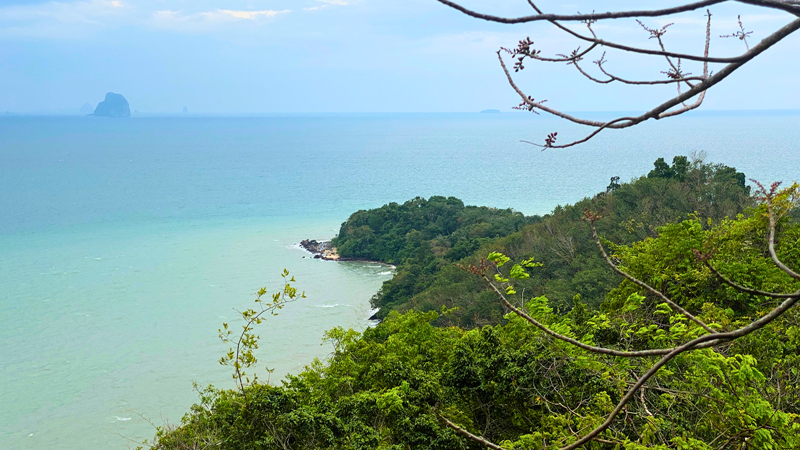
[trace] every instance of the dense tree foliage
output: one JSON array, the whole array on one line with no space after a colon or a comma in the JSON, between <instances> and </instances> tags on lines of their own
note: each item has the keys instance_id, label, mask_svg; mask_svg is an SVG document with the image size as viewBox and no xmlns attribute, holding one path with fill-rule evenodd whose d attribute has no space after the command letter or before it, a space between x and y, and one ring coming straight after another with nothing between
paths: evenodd
<instances>
[{"instance_id":1,"label":"dense tree foliage","mask_svg":"<svg viewBox=\"0 0 800 450\"><path fill-rule=\"evenodd\" d=\"M521 214L506 210L466 207L457 199L434 197L430 200L416 199L403 205L391 204L378 209L356 213L343 225L339 235L334 241L343 256L355 256L398 264L396 275L385 283L373 300L374 305L381 308L378 317L383 318L392 310L437 310L458 307L457 312L439 320L441 324L471 327L501 323L503 313L494 296L477 280L455 266L452 262L474 263L492 251L500 251L516 259L535 256L545 267L521 285L528 295L546 295L555 307L568 310L577 296L590 305L597 306L621 280L610 273L597 252L586 225L581 219L584 209L600 210L605 219L597 224L601 234L615 243L628 244L656 235L658 226L684 219L689 215L716 220L735 216L754 204L744 183L745 175L730 167L676 156L671 167L660 158L648 176L620 184L616 176L606 192L554 210L552 214L523 220Z\"/></svg>"},{"instance_id":2,"label":"dense tree foliage","mask_svg":"<svg viewBox=\"0 0 800 450\"><path fill-rule=\"evenodd\" d=\"M383 306L399 304L428 288L441 268L472 254L483 245L496 239L518 231L525 225L537 221L536 217L527 218L521 213L508 209L467 206L458 198L435 196L427 200L418 197L402 204L392 203L373 210L356 212L342 225L339 234L332 242L342 257L380 261L397 265L397 272L391 281L385 284L375 303L384 309L383 318L390 309Z\"/></svg>"},{"instance_id":3,"label":"dense tree foliage","mask_svg":"<svg viewBox=\"0 0 800 450\"><path fill-rule=\"evenodd\" d=\"M382 323L361 333L337 328L326 334L335 351L326 362L315 361L297 376L288 376L281 386L254 385L247 387L247 399L238 391L209 389L176 429L161 429L154 445L159 449L206 448L235 449L432 449L481 448L443 424L437 414L465 429L511 449L559 448L600 423L636 378L653 364L653 358L632 359L592 353L553 339L515 314L507 314L505 323L470 329L436 326L458 311L390 313ZM796 308L762 329L739 340L679 355L649 380L612 426L585 447L595 449L800 449L800 314ZM698 215L654 228L652 235L628 245L612 245L612 255L627 272L661 289L715 330L730 330L763 315L775 305L773 298L743 293L720 280L693 251L715 249L709 264L730 279L754 289L794 293L800 285L770 262L765 237L768 227L764 204L732 218L708 221ZM614 284L598 307L576 300L568 312L558 311L547 297L523 292L518 273L510 300L549 328L583 342L627 351L666 348L706 332L651 293L627 280ZM779 220L777 253L790 267L800 267L800 228L795 211ZM529 263L530 279L548 268ZM510 275L514 265L500 267L499 278ZM650 235L646 228L634 230Z\"/></svg>"},{"instance_id":4,"label":"dense tree foliage","mask_svg":"<svg viewBox=\"0 0 800 450\"><path fill-rule=\"evenodd\" d=\"M457 260L474 253L482 239L504 236L517 231L530 220L520 213L507 209L467 206L458 198L434 196L427 200L419 197L401 204L391 203L379 208L367 211L362 210L355 213L341 226L340 233L333 241L341 256L374 260L395 264L399 264L420 258L417 249L427 245L434 255L450 261Z\"/></svg>"}]
</instances>

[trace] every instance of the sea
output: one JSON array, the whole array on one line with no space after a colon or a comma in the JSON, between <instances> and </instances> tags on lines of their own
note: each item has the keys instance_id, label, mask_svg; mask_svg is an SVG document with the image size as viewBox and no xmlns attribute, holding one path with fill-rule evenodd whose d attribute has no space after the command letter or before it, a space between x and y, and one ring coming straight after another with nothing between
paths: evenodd
<instances>
[{"instance_id":1,"label":"sea","mask_svg":"<svg viewBox=\"0 0 800 450\"><path fill-rule=\"evenodd\" d=\"M285 374L297 373L316 358L324 361L334 349L322 339L325 331L338 326L362 330L369 326L370 299L392 275L392 267L373 263L319 261L297 246L302 239L330 239L352 212L419 197L455 196L470 204L514 209L527 214L546 214L555 207L604 191L613 175L625 181L647 173L656 158L690 155L729 165L762 182L800 180L800 111L706 112L604 133L585 144L568 149L543 151L521 140L540 142L554 130L562 142L588 131L551 118L521 113L477 114L324 114L243 116L138 116L126 119L67 116L0 116L0 449L130 449L153 437L156 426L175 425L199 397L192 385L234 388L231 369L217 362L229 347L217 338L222 322L238 327L237 310L249 308L261 286L272 292L282 288L281 270L288 269L306 296L259 325L258 375L266 382L280 384Z\"/></svg>"}]
</instances>

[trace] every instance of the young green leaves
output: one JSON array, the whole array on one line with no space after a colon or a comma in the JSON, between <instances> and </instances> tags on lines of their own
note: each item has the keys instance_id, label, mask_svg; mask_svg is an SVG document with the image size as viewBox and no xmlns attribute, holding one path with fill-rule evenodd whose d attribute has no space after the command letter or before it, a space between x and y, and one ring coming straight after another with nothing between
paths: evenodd
<instances>
[{"instance_id":1,"label":"young green leaves","mask_svg":"<svg viewBox=\"0 0 800 450\"><path fill-rule=\"evenodd\" d=\"M534 268L543 266L542 262L535 262L533 257L522 261L518 264L513 265L509 272L508 278L503 277L500 273L494 274L494 279L499 283L509 283L511 279L516 279L523 280L531 277L524 268ZM492 252L487 256L487 260L495 263L498 268L512 260L507 256L498 252ZM506 295L514 295L516 292L512 284L511 285L506 286Z\"/></svg>"},{"instance_id":2,"label":"young green leaves","mask_svg":"<svg viewBox=\"0 0 800 450\"><path fill-rule=\"evenodd\" d=\"M246 324L242 325L243 332L236 338L232 337L233 333L227 323L223 323L223 328L219 329L219 338L224 342L235 346L235 351L232 346L225 355L219 360L219 364L234 367L232 376L242 393L246 397L245 386L257 382L257 374L251 380L244 370L255 365L258 361L253 351L257 349L260 336L254 333L254 325L262 324L264 313L269 313L274 316L278 315L277 311L283 308L286 304L305 297L305 292L300 293L292 284L296 281L285 268L281 275L284 282L284 290L271 294L272 301L265 301L261 298L268 292L264 286L256 294L255 302L259 309L249 309L238 312ZM268 374L273 372L267 368Z\"/></svg>"}]
</instances>

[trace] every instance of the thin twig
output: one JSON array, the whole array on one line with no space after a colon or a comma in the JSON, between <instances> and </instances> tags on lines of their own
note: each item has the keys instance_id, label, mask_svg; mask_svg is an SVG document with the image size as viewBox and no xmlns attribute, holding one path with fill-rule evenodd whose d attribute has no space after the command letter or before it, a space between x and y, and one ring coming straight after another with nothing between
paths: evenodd
<instances>
[{"instance_id":1,"label":"thin twig","mask_svg":"<svg viewBox=\"0 0 800 450\"><path fill-rule=\"evenodd\" d=\"M652 293L678 311L686 317L707 331L712 334L718 333L702 321L689 312L655 288L623 271L613 262L607 254L601 242L596 230L594 223L590 220L589 222L594 240L601 253L602 257L615 272L637 285Z\"/></svg>"},{"instance_id":2,"label":"thin twig","mask_svg":"<svg viewBox=\"0 0 800 450\"><path fill-rule=\"evenodd\" d=\"M721 280L737 290L754 295L771 297L774 298L790 298L796 294L776 293L749 288L748 288L733 281L726 277L711 265L708 261L704 261L704 265Z\"/></svg>"}]
</instances>

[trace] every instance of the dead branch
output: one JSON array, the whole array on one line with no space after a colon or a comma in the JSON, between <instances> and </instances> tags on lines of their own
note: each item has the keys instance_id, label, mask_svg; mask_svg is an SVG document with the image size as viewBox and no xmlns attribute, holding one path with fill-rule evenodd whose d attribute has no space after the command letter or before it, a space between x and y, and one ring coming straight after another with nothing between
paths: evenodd
<instances>
[{"instance_id":1,"label":"dead branch","mask_svg":"<svg viewBox=\"0 0 800 450\"><path fill-rule=\"evenodd\" d=\"M620 129L632 127L650 119L660 119L680 115L700 107L704 101L707 90L724 80L735 71L800 28L800 19L796 19L773 33L740 55L728 57L716 57L709 54L711 35L711 13L707 13L706 37L703 55L697 55L668 51L662 38L667 28L649 28L640 21L641 26L658 42L658 49L640 48L598 38L591 25L599 20L630 18L665 17L732 1L753 6L776 9L800 18L800 0L711 0L695 2L665 9L565 15L544 13L532 0L526 0L537 14L513 18L504 18L475 12L448 0L437 0L441 3L475 18L505 24L515 24L544 21L549 23L576 39L591 43L586 50L577 49L568 54L559 54L555 58L542 56L540 51L532 48L533 42L528 38L521 42L516 50L502 49L518 59L513 69L518 72L524 68L523 61L527 58L537 61L573 64L583 76L596 83L605 84L618 81L623 84L644 86L676 83L679 94L638 116L622 117L608 121L599 121L582 119L545 105L526 94L516 85L500 53L498 59L511 87L520 95L522 102L517 109L524 109L534 112L543 111L574 123L597 128L586 137L566 144L556 144L555 133L550 133L544 145L528 141L521 141L544 148L566 148L588 141L606 129ZM605 53L595 63L607 80L591 75L578 63L598 47L610 48L630 53L665 57L669 70L663 72L668 79L662 80L631 80L613 75L604 69ZM703 63L703 76L692 76L681 69L681 61L695 61ZM581 22L587 25L590 35L581 34L560 22ZM740 31L731 36L746 40L750 33L740 24ZM714 74L710 74L709 67L710 63L727 64ZM687 85L687 92L681 92L680 84Z\"/></svg>"}]
</instances>

